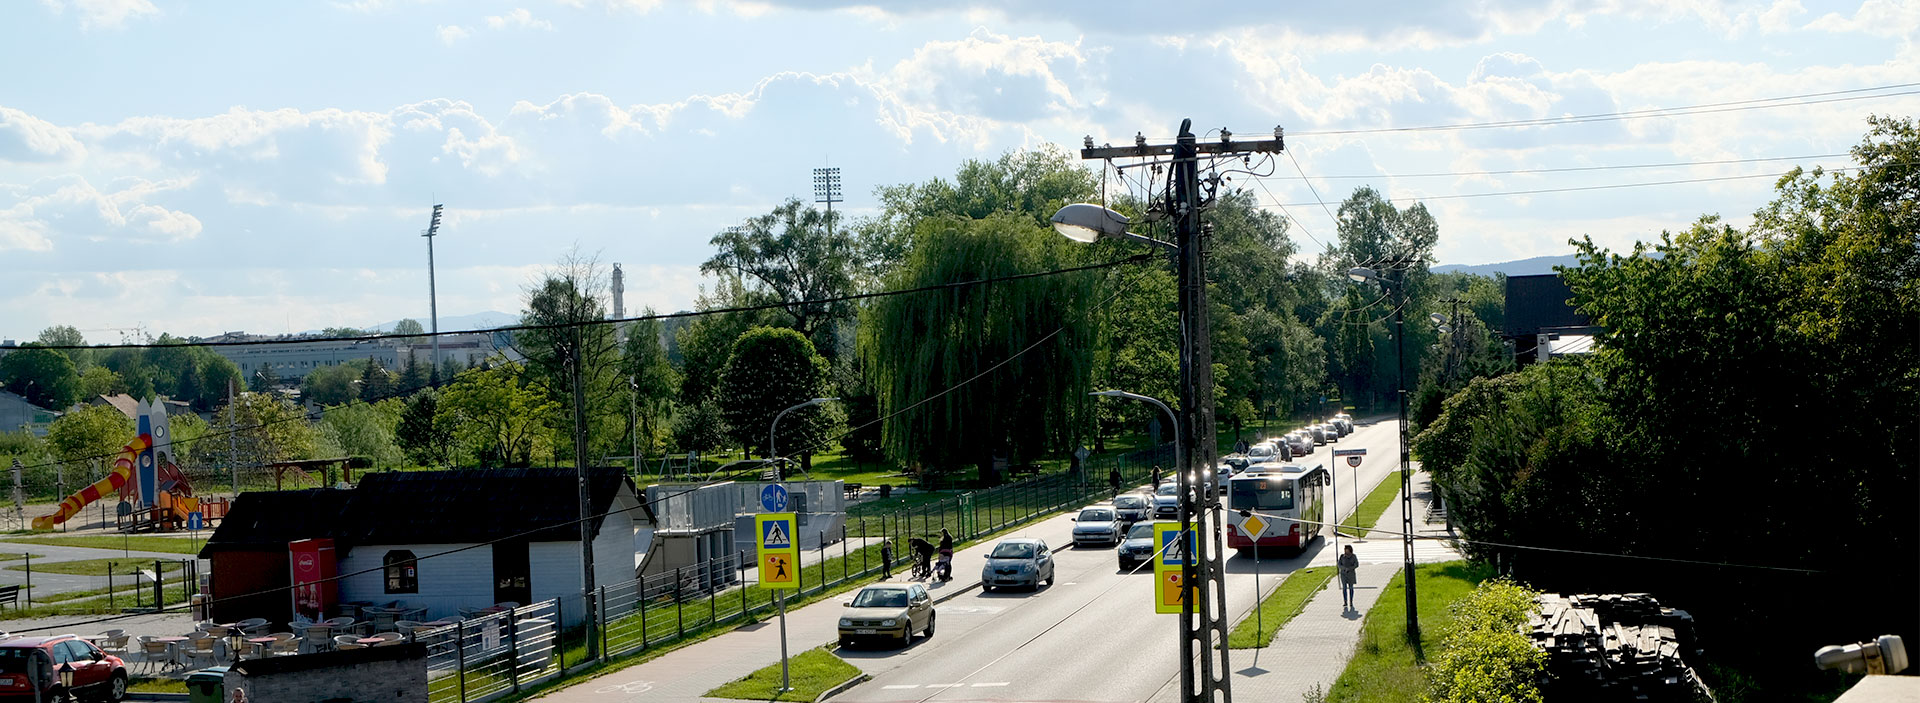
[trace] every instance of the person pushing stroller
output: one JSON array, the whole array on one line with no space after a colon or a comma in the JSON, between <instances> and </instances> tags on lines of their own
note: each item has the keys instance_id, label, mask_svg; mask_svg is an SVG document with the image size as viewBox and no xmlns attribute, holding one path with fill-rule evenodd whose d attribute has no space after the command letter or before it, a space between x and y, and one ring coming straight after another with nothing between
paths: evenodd
<instances>
[{"instance_id":1,"label":"person pushing stroller","mask_svg":"<svg viewBox=\"0 0 1920 703\"><path fill-rule=\"evenodd\" d=\"M917 537L912 537L909 542L910 548L914 555L915 563L910 576L911 580L926 580L931 576L932 570L931 561L935 551L933 544L924 539Z\"/></svg>"}]
</instances>

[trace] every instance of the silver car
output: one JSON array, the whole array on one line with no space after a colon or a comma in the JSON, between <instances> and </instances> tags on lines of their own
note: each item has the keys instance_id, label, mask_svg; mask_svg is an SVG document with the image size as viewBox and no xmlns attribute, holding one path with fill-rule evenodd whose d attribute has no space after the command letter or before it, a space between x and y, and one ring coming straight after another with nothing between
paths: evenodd
<instances>
[{"instance_id":1,"label":"silver car","mask_svg":"<svg viewBox=\"0 0 1920 703\"><path fill-rule=\"evenodd\" d=\"M1015 586L1022 586L1037 589L1043 581L1049 587L1055 582L1055 565L1047 546L1043 539L1017 538L1000 541L990 553L981 575L981 587L984 592Z\"/></svg>"},{"instance_id":2,"label":"silver car","mask_svg":"<svg viewBox=\"0 0 1920 703\"><path fill-rule=\"evenodd\" d=\"M1126 539L1116 550L1120 570L1129 571L1152 559L1154 548L1153 525L1144 523L1133 526L1127 535Z\"/></svg>"},{"instance_id":3,"label":"silver car","mask_svg":"<svg viewBox=\"0 0 1920 703\"><path fill-rule=\"evenodd\" d=\"M839 646L846 647L860 639L880 639L904 647L910 645L914 632L922 632L930 638L934 633L936 616L930 596L924 585L918 583L898 584L889 583L863 587L848 604L838 623Z\"/></svg>"},{"instance_id":4,"label":"silver car","mask_svg":"<svg viewBox=\"0 0 1920 703\"><path fill-rule=\"evenodd\" d=\"M1090 507L1082 510L1074 519L1075 525L1072 531L1073 542L1076 547L1087 545L1108 546L1118 544L1121 540L1124 528L1120 523L1115 510L1103 507Z\"/></svg>"}]
</instances>

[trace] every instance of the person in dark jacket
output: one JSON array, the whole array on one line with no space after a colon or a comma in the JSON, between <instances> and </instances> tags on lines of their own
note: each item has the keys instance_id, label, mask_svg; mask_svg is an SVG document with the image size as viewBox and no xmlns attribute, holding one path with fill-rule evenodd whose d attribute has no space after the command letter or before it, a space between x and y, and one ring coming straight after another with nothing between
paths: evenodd
<instances>
[{"instance_id":1,"label":"person in dark jacket","mask_svg":"<svg viewBox=\"0 0 1920 703\"><path fill-rule=\"evenodd\" d=\"M931 567L930 563L935 550L934 546L925 539L915 537L910 539L910 545L916 560L912 576L913 580L925 580L931 574Z\"/></svg>"},{"instance_id":2,"label":"person in dark jacket","mask_svg":"<svg viewBox=\"0 0 1920 703\"><path fill-rule=\"evenodd\" d=\"M1122 478L1120 470L1116 467L1110 470L1109 477L1109 482L1112 489L1116 494L1120 491Z\"/></svg>"},{"instance_id":3,"label":"person in dark jacket","mask_svg":"<svg viewBox=\"0 0 1920 703\"><path fill-rule=\"evenodd\" d=\"M951 571L954 539L947 529L942 528L938 548L940 560L938 569L940 581L948 581L952 580Z\"/></svg>"},{"instance_id":4,"label":"person in dark jacket","mask_svg":"<svg viewBox=\"0 0 1920 703\"><path fill-rule=\"evenodd\" d=\"M1344 606L1349 610L1354 607L1354 592L1357 575L1358 560L1350 545L1346 545L1343 552L1338 558L1336 562Z\"/></svg>"}]
</instances>

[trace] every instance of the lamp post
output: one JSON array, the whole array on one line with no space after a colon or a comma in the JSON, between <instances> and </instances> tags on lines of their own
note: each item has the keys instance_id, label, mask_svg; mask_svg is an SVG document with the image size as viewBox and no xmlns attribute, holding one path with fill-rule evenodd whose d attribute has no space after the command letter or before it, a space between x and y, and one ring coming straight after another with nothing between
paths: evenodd
<instances>
[{"instance_id":1,"label":"lamp post","mask_svg":"<svg viewBox=\"0 0 1920 703\"><path fill-rule=\"evenodd\" d=\"M62 698L67 701L74 701L73 685L75 676L75 670L70 662L66 662L61 664L57 671L62 688Z\"/></svg>"},{"instance_id":2,"label":"lamp post","mask_svg":"<svg viewBox=\"0 0 1920 703\"><path fill-rule=\"evenodd\" d=\"M1405 357L1404 310L1406 299L1404 269L1396 276L1390 278L1368 267L1352 267L1347 274L1355 282L1378 282L1395 296L1393 335L1396 341L1397 391L1399 403L1399 451L1402 503L1402 530L1407 632L1409 641L1418 643L1419 631L1414 563L1410 462L1407 443L1408 421L1408 400L1405 385L1406 370Z\"/></svg>"},{"instance_id":3,"label":"lamp post","mask_svg":"<svg viewBox=\"0 0 1920 703\"><path fill-rule=\"evenodd\" d=\"M776 590L780 623L782 683L780 691L791 691L784 600L784 590ZM767 456L771 459L776 456L776 431L781 419L791 411L827 402L840 400L836 396L828 398L815 398L786 408L776 414L770 426ZM781 465L776 463L776 473Z\"/></svg>"},{"instance_id":4,"label":"lamp post","mask_svg":"<svg viewBox=\"0 0 1920 703\"><path fill-rule=\"evenodd\" d=\"M1093 396L1124 398L1150 404L1156 407L1168 417L1174 429L1175 453L1175 467L1183 467L1182 456L1183 445L1180 424L1173 411L1163 402L1153 397L1117 390L1103 390L1089 393Z\"/></svg>"},{"instance_id":5,"label":"lamp post","mask_svg":"<svg viewBox=\"0 0 1920 703\"><path fill-rule=\"evenodd\" d=\"M246 633L239 626L235 626L228 630L227 636L229 648L232 653L232 665L236 667L240 664L242 651L247 639Z\"/></svg>"},{"instance_id":6,"label":"lamp post","mask_svg":"<svg viewBox=\"0 0 1920 703\"><path fill-rule=\"evenodd\" d=\"M829 397L827 398L814 398L787 408L777 413L772 422L769 432L769 441L767 455L768 459L775 459L777 455L776 444L776 433L778 425L783 417L789 412L831 401L838 401L839 397ZM781 464L776 462L776 470L780 468ZM783 463L783 458L775 461ZM784 477L784 471L780 474Z\"/></svg>"}]
</instances>

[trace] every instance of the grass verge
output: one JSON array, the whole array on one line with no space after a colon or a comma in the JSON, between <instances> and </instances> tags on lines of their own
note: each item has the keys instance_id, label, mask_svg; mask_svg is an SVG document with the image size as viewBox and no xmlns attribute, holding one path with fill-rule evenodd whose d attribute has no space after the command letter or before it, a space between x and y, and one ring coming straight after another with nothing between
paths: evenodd
<instances>
[{"instance_id":1,"label":"grass verge","mask_svg":"<svg viewBox=\"0 0 1920 703\"><path fill-rule=\"evenodd\" d=\"M74 575L105 576L110 568L114 574L130 575L142 569L150 569L155 566L156 561L137 558L124 558L122 559L96 559L37 563L32 566L32 571L36 573L52 573ZM162 560L157 563L166 572L173 572L182 569L182 562L170 560ZM6 569L16 571L28 571L27 566L21 565L8 565Z\"/></svg>"},{"instance_id":2,"label":"grass verge","mask_svg":"<svg viewBox=\"0 0 1920 703\"><path fill-rule=\"evenodd\" d=\"M1491 568L1462 561L1451 561L1417 566L1420 639L1418 646L1410 642L1406 634L1404 573L1396 573L1364 618L1358 643L1344 670L1327 693L1325 702L1412 703L1421 700L1428 687L1424 666L1426 652L1439 653L1443 634L1451 624L1451 605L1493 574Z\"/></svg>"},{"instance_id":3,"label":"grass verge","mask_svg":"<svg viewBox=\"0 0 1920 703\"><path fill-rule=\"evenodd\" d=\"M1321 566L1297 570L1288 576L1274 592L1261 602L1257 615L1251 613L1233 629L1229 636L1228 645L1232 650L1264 647L1270 644L1278 630L1300 612L1313 595L1323 589L1335 572L1332 566Z\"/></svg>"},{"instance_id":4,"label":"grass verge","mask_svg":"<svg viewBox=\"0 0 1920 703\"><path fill-rule=\"evenodd\" d=\"M184 694L188 693L186 681L182 679L154 678L134 678L129 680L128 691L142 693L165 693Z\"/></svg>"},{"instance_id":5,"label":"grass verge","mask_svg":"<svg viewBox=\"0 0 1920 703\"><path fill-rule=\"evenodd\" d=\"M1363 537L1377 522L1398 495L1400 487L1397 472L1390 472L1374 488L1338 528L1339 534L1350 537Z\"/></svg>"},{"instance_id":6,"label":"grass verge","mask_svg":"<svg viewBox=\"0 0 1920 703\"><path fill-rule=\"evenodd\" d=\"M762 668L742 679L727 683L706 693L704 697L753 700L813 701L827 690L862 673L857 668L847 663L823 647L804 651L789 661L789 675L792 691L779 691L782 677L781 666L777 664Z\"/></svg>"},{"instance_id":7,"label":"grass verge","mask_svg":"<svg viewBox=\"0 0 1920 703\"><path fill-rule=\"evenodd\" d=\"M195 554L205 544L205 540L150 536L76 535L44 535L40 536L12 536L0 538L0 542L122 550L185 554Z\"/></svg>"}]
</instances>

